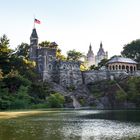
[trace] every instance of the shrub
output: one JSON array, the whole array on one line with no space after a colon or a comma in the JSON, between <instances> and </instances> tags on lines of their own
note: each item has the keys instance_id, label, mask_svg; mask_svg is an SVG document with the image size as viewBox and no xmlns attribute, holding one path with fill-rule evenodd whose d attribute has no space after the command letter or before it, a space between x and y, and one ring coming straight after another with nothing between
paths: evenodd
<instances>
[{"instance_id":1,"label":"shrub","mask_svg":"<svg viewBox=\"0 0 140 140\"><path fill-rule=\"evenodd\" d=\"M31 103L32 97L28 95L28 87L22 86L20 86L19 90L18 90L16 95L14 95L12 101L11 99L11 103L10 108L13 109L20 109L29 108L29 106Z\"/></svg>"},{"instance_id":2,"label":"shrub","mask_svg":"<svg viewBox=\"0 0 140 140\"><path fill-rule=\"evenodd\" d=\"M116 92L116 99L121 102L126 100L127 99L127 95L122 91L120 91L120 90Z\"/></svg>"},{"instance_id":3,"label":"shrub","mask_svg":"<svg viewBox=\"0 0 140 140\"><path fill-rule=\"evenodd\" d=\"M59 108L63 107L65 99L64 100L64 96L60 95L62 94L56 93L55 94L51 94L48 98L48 106L54 108Z\"/></svg>"},{"instance_id":4,"label":"shrub","mask_svg":"<svg viewBox=\"0 0 140 140\"><path fill-rule=\"evenodd\" d=\"M48 104L44 103L40 103L38 104L34 104L29 108L34 109L35 109L48 108Z\"/></svg>"}]
</instances>

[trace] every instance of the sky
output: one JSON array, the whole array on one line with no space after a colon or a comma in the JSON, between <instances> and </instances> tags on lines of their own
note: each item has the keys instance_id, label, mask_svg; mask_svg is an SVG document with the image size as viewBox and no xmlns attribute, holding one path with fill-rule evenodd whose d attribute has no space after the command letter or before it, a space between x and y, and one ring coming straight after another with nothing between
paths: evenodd
<instances>
[{"instance_id":1,"label":"sky","mask_svg":"<svg viewBox=\"0 0 140 140\"><path fill-rule=\"evenodd\" d=\"M45 40L53 42L54 40L58 45L64 55L68 51L74 49L85 54L88 52L90 42L95 56L99 48L100 43L102 40L104 50L108 51L109 57L115 55L119 55L122 50L124 45L129 43L133 40L140 39L140 0L0 0L0 36L6 34L10 40L10 44L13 49L23 42L30 43L30 36L33 29L34 17L40 20L42 24L36 24L36 28L39 38L39 42L45 41Z\"/></svg>"}]
</instances>

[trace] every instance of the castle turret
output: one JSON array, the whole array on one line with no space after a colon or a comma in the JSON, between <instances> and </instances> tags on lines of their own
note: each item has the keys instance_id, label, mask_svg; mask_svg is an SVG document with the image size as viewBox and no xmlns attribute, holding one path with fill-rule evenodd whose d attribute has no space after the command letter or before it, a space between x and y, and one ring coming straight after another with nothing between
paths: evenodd
<instances>
[{"instance_id":1,"label":"castle turret","mask_svg":"<svg viewBox=\"0 0 140 140\"><path fill-rule=\"evenodd\" d=\"M29 55L30 53L30 59L34 61L36 61L37 57L38 41L38 37L35 27L32 31L32 33L30 37L30 50Z\"/></svg>"}]
</instances>

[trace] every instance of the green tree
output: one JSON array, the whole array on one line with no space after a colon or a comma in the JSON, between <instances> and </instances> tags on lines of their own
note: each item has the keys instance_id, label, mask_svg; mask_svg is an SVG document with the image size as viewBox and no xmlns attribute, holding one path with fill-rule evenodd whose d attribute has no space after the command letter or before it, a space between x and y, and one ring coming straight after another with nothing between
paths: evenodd
<instances>
[{"instance_id":1,"label":"green tree","mask_svg":"<svg viewBox=\"0 0 140 140\"><path fill-rule=\"evenodd\" d=\"M85 71L89 69L87 68L85 63L83 63L85 62L81 63L80 68L81 71Z\"/></svg>"},{"instance_id":2,"label":"green tree","mask_svg":"<svg viewBox=\"0 0 140 140\"><path fill-rule=\"evenodd\" d=\"M125 57L127 57L137 61L138 62L140 62L140 39L136 39L138 40L135 40L127 44L123 47L123 51L120 53Z\"/></svg>"},{"instance_id":3,"label":"green tree","mask_svg":"<svg viewBox=\"0 0 140 140\"><path fill-rule=\"evenodd\" d=\"M36 81L38 77L38 73L37 75L35 67L36 65L37 64L33 61L31 61L25 58L21 57L16 57L14 54L11 58L10 65L11 65L11 69L14 71L18 71L20 75L22 75L28 79L32 81Z\"/></svg>"},{"instance_id":4,"label":"green tree","mask_svg":"<svg viewBox=\"0 0 140 140\"><path fill-rule=\"evenodd\" d=\"M15 55L19 57L23 57L27 59L29 58L29 51L30 45L26 43L22 43L19 45L18 46L16 49Z\"/></svg>"},{"instance_id":5,"label":"green tree","mask_svg":"<svg viewBox=\"0 0 140 140\"><path fill-rule=\"evenodd\" d=\"M65 99L64 100L64 96L60 95L62 94L56 93L55 94L51 94L48 98L48 106L54 108L59 108L63 107Z\"/></svg>"},{"instance_id":6,"label":"green tree","mask_svg":"<svg viewBox=\"0 0 140 140\"><path fill-rule=\"evenodd\" d=\"M52 44L48 41L42 41L39 45L42 47L50 47L50 44Z\"/></svg>"},{"instance_id":7,"label":"green tree","mask_svg":"<svg viewBox=\"0 0 140 140\"><path fill-rule=\"evenodd\" d=\"M35 83L32 83L31 87L29 89L29 95L33 97L34 97L35 100L34 101L35 103L39 103L47 99L46 98L48 95L49 97L50 92L51 94L50 88L51 88L50 84L49 84L46 82L39 82Z\"/></svg>"},{"instance_id":8,"label":"green tree","mask_svg":"<svg viewBox=\"0 0 140 140\"><path fill-rule=\"evenodd\" d=\"M98 63L98 67L101 68L102 66L106 66L106 65L108 61L108 59L102 59L101 62Z\"/></svg>"},{"instance_id":9,"label":"green tree","mask_svg":"<svg viewBox=\"0 0 140 140\"><path fill-rule=\"evenodd\" d=\"M66 60L66 58L63 54L62 56L61 50L55 42L44 41L39 44L41 47L53 48L56 48L56 58L60 60Z\"/></svg>"},{"instance_id":10,"label":"green tree","mask_svg":"<svg viewBox=\"0 0 140 140\"><path fill-rule=\"evenodd\" d=\"M75 61L79 61L81 57L82 59L83 55L82 53L75 50L75 49L73 50L69 50L67 53L67 59L70 60Z\"/></svg>"},{"instance_id":11,"label":"green tree","mask_svg":"<svg viewBox=\"0 0 140 140\"><path fill-rule=\"evenodd\" d=\"M31 105L32 98L33 97L29 96L28 91L28 87L26 86L21 85L17 92L17 93L14 99L11 103L10 108L14 109L18 109L23 108L21 109L25 108L29 108L30 103Z\"/></svg>"},{"instance_id":12,"label":"green tree","mask_svg":"<svg viewBox=\"0 0 140 140\"><path fill-rule=\"evenodd\" d=\"M99 70L100 67L93 65L91 65L89 69L92 70Z\"/></svg>"},{"instance_id":13,"label":"green tree","mask_svg":"<svg viewBox=\"0 0 140 140\"><path fill-rule=\"evenodd\" d=\"M0 70L1 68L4 73L8 73L10 71L10 67L9 62L10 64L10 58L12 51L9 47L10 47L9 44L9 40L6 35L3 35L0 39Z\"/></svg>"},{"instance_id":14,"label":"green tree","mask_svg":"<svg viewBox=\"0 0 140 140\"><path fill-rule=\"evenodd\" d=\"M10 93L16 93L20 87L21 85L26 86L27 86L27 87L31 85L31 82L27 79L22 76L16 71L12 71L6 75L3 80L3 82L4 82L6 87L8 88Z\"/></svg>"},{"instance_id":15,"label":"green tree","mask_svg":"<svg viewBox=\"0 0 140 140\"><path fill-rule=\"evenodd\" d=\"M139 87L140 83L140 77L131 77L133 78L129 78L127 82L127 88L128 100L129 100L133 102L140 106L140 85Z\"/></svg>"}]
</instances>

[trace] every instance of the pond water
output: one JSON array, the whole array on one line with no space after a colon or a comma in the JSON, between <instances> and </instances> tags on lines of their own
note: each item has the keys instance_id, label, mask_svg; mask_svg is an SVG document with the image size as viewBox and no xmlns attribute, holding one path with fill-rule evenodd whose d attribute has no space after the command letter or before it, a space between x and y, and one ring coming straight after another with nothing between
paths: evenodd
<instances>
[{"instance_id":1,"label":"pond water","mask_svg":"<svg viewBox=\"0 0 140 140\"><path fill-rule=\"evenodd\" d=\"M140 112L139 110L131 111L132 110L126 111L117 111L105 110L107 111L99 110L67 110L63 111L38 111L40 112L33 114L27 113L24 115L11 117L1 117L0 120L0 140L140 140Z\"/></svg>"}]
</instances>

